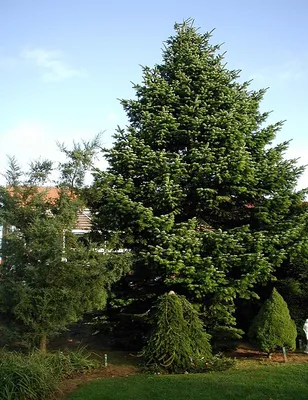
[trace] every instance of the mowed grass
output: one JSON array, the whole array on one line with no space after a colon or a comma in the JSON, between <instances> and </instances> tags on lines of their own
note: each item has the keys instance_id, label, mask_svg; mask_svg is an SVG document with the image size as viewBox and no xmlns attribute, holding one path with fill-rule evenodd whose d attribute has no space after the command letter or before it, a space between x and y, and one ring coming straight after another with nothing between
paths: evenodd
<instances>
[{"instance_id":1,"label":"mowed grass","mask_svg":"<svg viewBox=\"0 0 308 400\"><path fill-rule=\"evenodd\" d=\"M69 396L68 400L195 400L202 400L206 399L219 400L308 400L308 364L284 365L277 366L261 366L256 369L245 369L231 370L219 373L165 376L159 375L139 375L122 378L109 378L90 383L80 388Z\"/></svg>"}]
</instances>

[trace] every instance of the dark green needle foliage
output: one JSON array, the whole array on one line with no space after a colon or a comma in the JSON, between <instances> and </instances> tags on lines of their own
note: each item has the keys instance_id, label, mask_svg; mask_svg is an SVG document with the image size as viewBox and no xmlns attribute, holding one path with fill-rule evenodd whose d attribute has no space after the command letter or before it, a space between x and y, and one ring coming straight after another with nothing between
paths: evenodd
<instances>
[{"instance_id":1,"label":"dark green needle foliage","mask_svg":"<svg viewBox=\"0 0 308 400\"><path fill-rule=\"evenodd\" d=\"M119 128L114 137L114 146L105 152L109 165L108 170L96 174L93 206L97 213L96 228L107 239L113 235L135 255L133 269L115 290L115 314L145 312L157 296L172 288L194 303L198 303L212 333L226 331L235 333L235 299L257 297L255 286L268 282L296 243L299 248L304 236L306 214L299 207L305 195L304 191L296 191L297 180L304 170L293 160L284 159L289 142L274 145L273 141L283 126L282 122L266 125L268 114L260 111L260 105L266 90L251 90L248 82L240 83L240 71L227 69L220 46L210 44L211 34L199 32L190 21L175 25L175 34L165 42L161 63L151 67L143 67L142 83L134 85L136 97L131 100L121 100L129 122L126 129Z\"/></svg>"},{"instance_id":2,"label":"dark green needle foliage","mask_svg":"<svg viewBox=\"0 0 308 400\"><path fill-rule=\"evenodd\" d=\"M101 309L105 306L108 290L111 284L122 275L122 268L126 268L129 256L124 255L120 257L112 252L104 254L97 251L98 247L87 240L83 241L71 232L76 226L77 212L84 206L72 185L68 185L66 180L59 182L61 187L51 189L47 187L49 175L52 169L52 163L48 161L30 163L30 173L25 173L19 168L16 160L11 158L7 174L8 186L0 188L0 221L4 228L1 250L2 262L0 266L0 318L11 331L17 331L19 341L24 339L28 345L39 346L45 352L48 339L65 330L68 325L82 318L83 314L97 309ZM73 162L71 172L75 177L80 175L81 163L75 172ZM80 188L83 179L78 179ZM82 153L81 146L78 153Z\"/></svg>"},{"instance_id":3,"label":"dark green needle foliage","mask_svg":"<svg viewBox=\"0 0 308 400\"><path fill-rule=\"evenodd\" d=\"M183 372L191 368L192 362L203 359L205 361L211 359L211 347L209 342L210 336L203 330L203 325L199 317L197 312L184 296L180 296L173 293L167 294L167 293L159 297L152 318L153 330L146 345L143 350L142 354L148 366L156 366L168 372L179 373Z\"/></svg>"},{"instance_id":4,"label":"dark green needle foliage","mask_svg":"<svg viewBox=\"0 0 308 400\"><path fill-rule=\"evenodd\" d=\"M286 347L295 350L297 333L296 327L294 322L291 318L287 304L277 290L273 289L271 296L262 306L259 312L255 318L249 330L249 336L250 340L256 343L261 350L266 352L269 354L278 348Z\"/></svg>"}]
</instances>

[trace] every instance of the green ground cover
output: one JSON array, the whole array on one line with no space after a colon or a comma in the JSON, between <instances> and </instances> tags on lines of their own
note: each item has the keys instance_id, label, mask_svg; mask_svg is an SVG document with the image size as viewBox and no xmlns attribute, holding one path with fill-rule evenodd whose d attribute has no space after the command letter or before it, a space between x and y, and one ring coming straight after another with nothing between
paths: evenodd
<instances>
[{"instance_id":1,"label":"green ground cover","mask_svg":"<svg viewBox=\"0 0 308 400\"><path fill-rule=\"evenodd\" d=\"M140 400L202 400L206 399L217 400L237 400L241 399L250 400L306 400L308 396L308 364L288 365L281 364L277 366L260 366L256 369L240 369L217 373L204 374L163 376L151 375L133 376L125 378L112 378L96 381L81 387L69 396L67 400Z\"/></svg>"}]
</instances>

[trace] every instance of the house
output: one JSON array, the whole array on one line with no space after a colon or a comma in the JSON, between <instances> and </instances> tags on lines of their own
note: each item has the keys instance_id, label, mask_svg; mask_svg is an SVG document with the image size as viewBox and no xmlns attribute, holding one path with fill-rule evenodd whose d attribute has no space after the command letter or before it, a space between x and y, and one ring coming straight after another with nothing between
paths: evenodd
<instances>
[{"instance_id":1,"label":"house","mask_svg":"<svg viewBox=\"0 0 308 400\"><path fill-rule=\"evenodd\" d=\"M75 234L80 235L92 232L91 231L92 226L91 215L91 211L87 208L86 208L79 210L77 213L77 219L75 228L71 231Z\"/></svg>"}]
</instances>

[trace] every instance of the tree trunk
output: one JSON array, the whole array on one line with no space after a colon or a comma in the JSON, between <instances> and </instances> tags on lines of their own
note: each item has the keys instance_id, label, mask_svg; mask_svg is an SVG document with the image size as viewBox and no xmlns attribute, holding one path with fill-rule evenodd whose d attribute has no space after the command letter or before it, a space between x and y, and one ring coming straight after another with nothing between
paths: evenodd
<instances>
[{"instance_id":1,"label":"tree trunk","mask_svg":"<svg viewBox=\"0 0 308 400\"><path fill-rule=\"evenodd\" d=\"M47 343L47 339L46 335L42 335L40 341L40 351L44 353L46 353Z\"/></svg>"}]
</instances>

